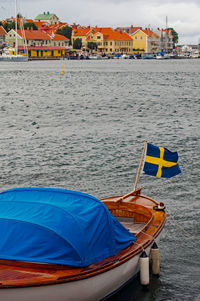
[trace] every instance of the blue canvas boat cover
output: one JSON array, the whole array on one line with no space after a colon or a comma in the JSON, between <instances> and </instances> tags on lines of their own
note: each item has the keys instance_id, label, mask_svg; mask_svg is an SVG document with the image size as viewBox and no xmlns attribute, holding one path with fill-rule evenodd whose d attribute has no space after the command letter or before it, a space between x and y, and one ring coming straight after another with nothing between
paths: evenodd
<instances>
[{"instance_id":1,"label":"blue canvas boat cover","mask_svg":"<svg viewBox=\"0 0 200 301\"><path fill-rule=\"evenodd\" d=\"M47 188L18 188L5 191L0 193L0 258L9 260L26 261L67 265L81 267L89 265L95 262L113 255L133 243L136 239L129 231L125 229L109 211L103 203L94 197L83 193L61 189Z\"/></svg>"}]
</instances>

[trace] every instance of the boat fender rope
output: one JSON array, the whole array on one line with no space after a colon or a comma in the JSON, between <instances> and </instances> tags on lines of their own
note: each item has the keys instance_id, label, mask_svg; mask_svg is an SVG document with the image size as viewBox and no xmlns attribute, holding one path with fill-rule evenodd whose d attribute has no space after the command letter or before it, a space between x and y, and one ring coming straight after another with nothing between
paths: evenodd
<instances>
[{"instance_id":1,"label":"boat fender rope","mask_svg":"<svg viewBox=\"0 0 200 301\"><path fill-rule=\"evenodd\" d=\"M134 242L134 244L138 245L142 250L142 252L145 252L145 249L142 247L144 246L138 243Z\"/></svg>"}]
</instances>

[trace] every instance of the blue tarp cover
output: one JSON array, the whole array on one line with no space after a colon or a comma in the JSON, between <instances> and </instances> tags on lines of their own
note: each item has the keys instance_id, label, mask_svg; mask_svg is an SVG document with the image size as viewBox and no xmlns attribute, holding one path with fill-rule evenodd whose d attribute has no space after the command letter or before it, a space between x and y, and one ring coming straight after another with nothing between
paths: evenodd
<instances>
[{"instance_id":1,"label":"blue tarp cover","mask_svg":"<svg viewBox=\"0 0 200 301\"><path fill-rule=\"evenodd\" d=\"M26 261L59 264L83 267L110 256L114 255L134 242L137 239L121 225L110 213L104 204L97 199L89 195L83 193L61 189L47 188L18 188L5 191L0 194L0 259Z\"/></svg>"}]
</instances>

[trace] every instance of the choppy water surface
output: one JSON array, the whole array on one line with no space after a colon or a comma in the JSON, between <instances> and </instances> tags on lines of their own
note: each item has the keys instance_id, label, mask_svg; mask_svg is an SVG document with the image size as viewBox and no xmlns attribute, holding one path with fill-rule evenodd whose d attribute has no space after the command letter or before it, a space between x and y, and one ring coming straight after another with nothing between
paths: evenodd
<instances>
[{"instance_id":1,"label":"choppy water surface","mask_svg":"<svg viewBox=\"0 0 200 301\"><path fill-rule=\"evenodd\" d=\"M160 279L153 279L149 292L143 292L136 280L112 298L112 300L142 300L200 300L200 270L199 249L200 223L199 176L200 162L199 158L200 142L200 60L171 60L167 61L145 60L79 61L57 61L18 63L0 63L0 142L1 190L14 187L37 186L59 187L82 191L100 197L129 192L132 189L145 139L158 146L163 146L178 152L182 174L168 180L141 175L139 184L143 189L143 193L152 197L159 201L164 201L168 211L168 219L160 245L161 261L161 272ZM64 76L60 75L62 62L64 66ZM185 229L190 235L186 236Z\"/></svg>"}]
</instances>

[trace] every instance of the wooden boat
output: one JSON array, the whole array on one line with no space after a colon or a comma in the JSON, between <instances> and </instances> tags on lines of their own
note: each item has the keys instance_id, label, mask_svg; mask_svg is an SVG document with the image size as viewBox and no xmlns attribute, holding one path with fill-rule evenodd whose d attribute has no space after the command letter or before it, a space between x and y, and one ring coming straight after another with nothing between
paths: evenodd
<instances>
[{"instance_id":1,"label":"wooden boat","mask_svg":"<svg viewBox=\"0 0 200 301\"><path fill-rule=\"evenodd\" d=\"M101 201L113 216L117 218L128 231L136 237L136 241L111 256L106 257L96 261L89 265L80 267L61 264L56 264L44 262L37 262L15 259L3 258L1 250L0 251L0 300L7 301L41 301L46 300L51 301L98 300L103 300L119 289L131 279L139 272L139 258L144 249L149 256L152 243L159 241L161 232L165 224L166 219L166 215L163 204L141 194L141 189L137 189L124 196L115 196L102 199ZM11 189L11 197L5 201L5 197L6 193L0 193L0 206L5 204L9 206L11 202L16 209L16 198ZM33 205L30 210L27 202L24 206L28 212L32 209ZM34 190L30 189L31 198L34 198ZM0 221L4 213L1 208L0 213ZM5 242L8 246L10 246L10 242ZM11 218L17 219L16 215ZM21 241L22 246L25 241ZM38 198L36 194L36 202ZM4 239L2 234L1 239Z\"/></svg>"}]
</instances>

